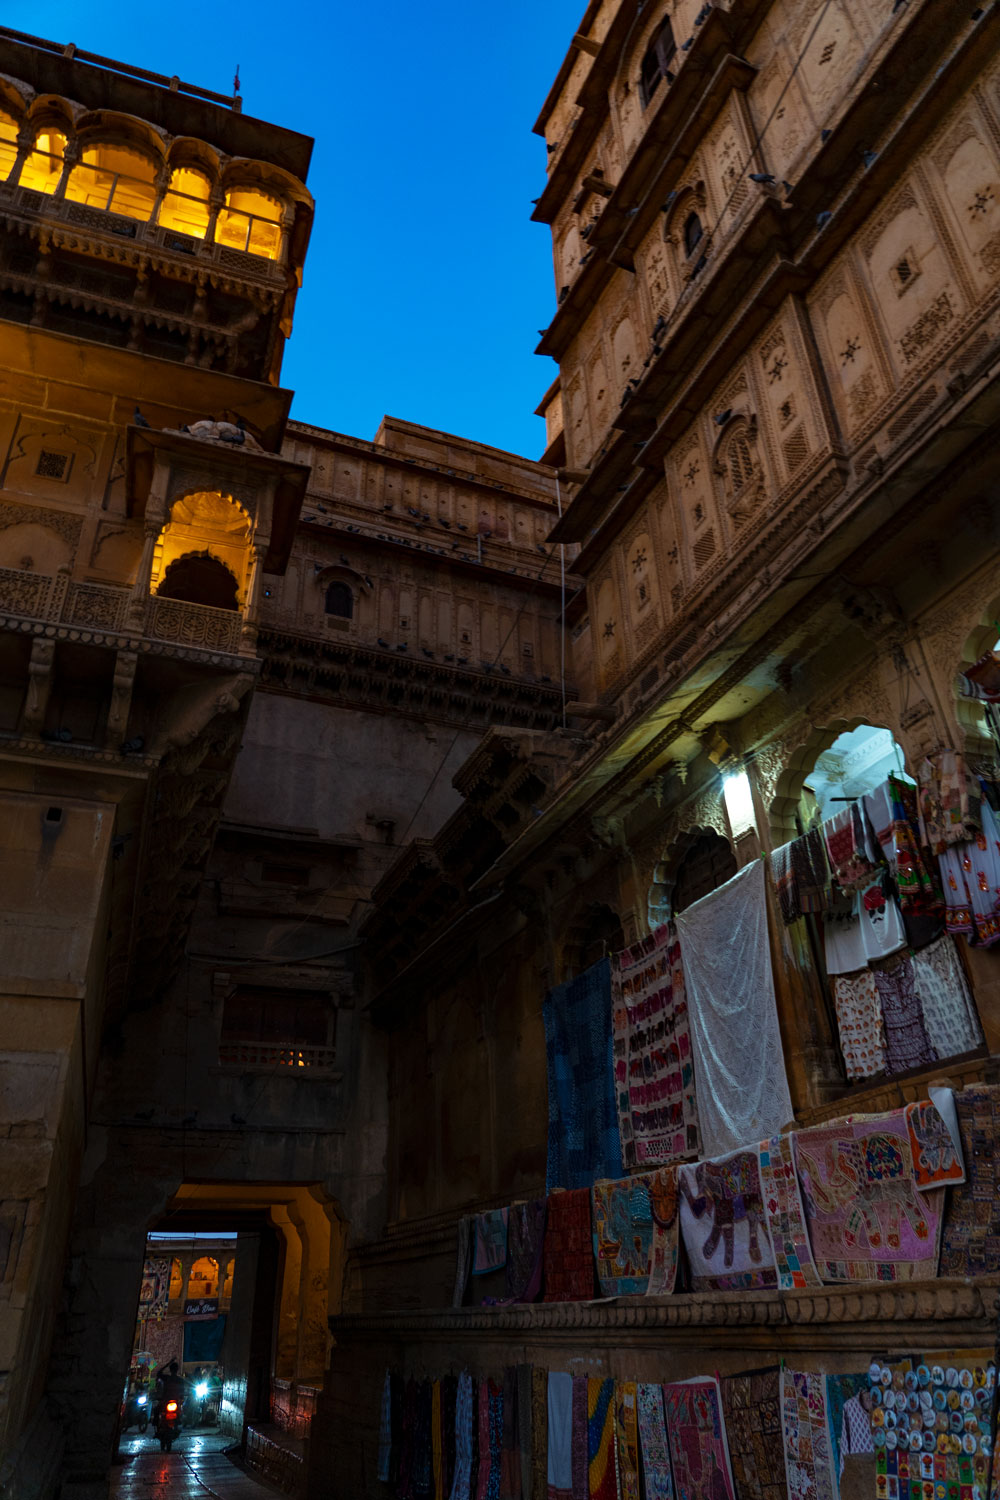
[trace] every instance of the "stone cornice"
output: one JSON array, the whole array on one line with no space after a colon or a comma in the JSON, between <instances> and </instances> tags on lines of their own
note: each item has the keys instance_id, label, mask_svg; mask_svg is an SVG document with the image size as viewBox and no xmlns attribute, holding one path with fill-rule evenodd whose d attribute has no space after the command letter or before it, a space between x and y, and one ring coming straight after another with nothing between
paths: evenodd
<instances>
[{"instance_id":1,"label":"stone cornice","mask_svg":"<svg viewBox=\"0 0 1000 1500\"><path fill-rule=\"evenodd\" d=\"M380 1338L397 1342L433 1341L482 1343L489 1338L517 1340L563 1334L600 1335L603 1343L620 1335L625 1341L656 1340L689 1331L703 1340L705 1330L734 1330L738 1339L748 1328L781 1330L790 1334L801 1328L831 1346L859 1347L859 1327L865 1327L864 1337L880 1346L888 1338L917 1348L955 1338L957 1325L980 1345L992 1342L1000 1276L992 1275L975 1279L833 1286L810 1292L682 1293L664 1297L624 1297L595 1301L452 1309L345 1313L331 1317L328 1323L339 1343Z\"/></svg>"}]
</instances>

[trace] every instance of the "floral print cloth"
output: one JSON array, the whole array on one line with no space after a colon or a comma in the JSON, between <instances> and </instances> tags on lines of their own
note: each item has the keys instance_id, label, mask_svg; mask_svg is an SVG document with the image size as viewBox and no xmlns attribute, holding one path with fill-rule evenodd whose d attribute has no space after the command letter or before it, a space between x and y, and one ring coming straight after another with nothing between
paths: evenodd
<instances>
[{"instance_id":1,"label":"floral print cloth","mask_svg":"<svg viewBox=\"0 0 1000 1500\"><path fill-rule=\"evenodd\" d=\"M646 1500L674 1500L674 1493L664 1412L663 1389L659 1384L644 1383L637 1386L637 1399L639 1439Z\"/></svg>"},{"instance_id":2,"label":"floral print cloth","mask_svg":"<svg viewBox=\"0 0 1000 1500\"><path fill-rule=\"evenodd\" d=\"M989 804L983 801L981 813L982 826L972 839L952 845L941 852L939 862L945 898L945 920L948 933L966 935L969 941L987 947L1000 940L1000 828Z\"/></svg>"},{"instance_id":3,"label":"floral print cloth","mask_svg":"<svg viewBox=\"0 0 1000 1500\"><path fill-rule=\"evenodd\" d=\"M829 1430L825 1377L821 1374L796 1372L783 1368L781 1372L781 1403L788 1500L838 1500L838 1487L834 1468Z\"/></svg>"}]
</instances>

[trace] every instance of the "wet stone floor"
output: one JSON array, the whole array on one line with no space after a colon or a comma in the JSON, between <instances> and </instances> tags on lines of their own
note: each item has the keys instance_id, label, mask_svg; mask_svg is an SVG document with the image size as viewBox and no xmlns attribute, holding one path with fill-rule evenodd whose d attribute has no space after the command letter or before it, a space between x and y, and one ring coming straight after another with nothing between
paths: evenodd
<instances>
[{"instance_id":1,"label":"wet stone floor","mask_svg":"<svg viewBox=\"0 0 1000 1500\"><path fill-rule=\"evenodd\" d=\"M236 1466L223 1452L232 1440L222 1437L217 1430L182 1431L169 1454L161 1452L158 1441L150 1429L144 1436L132 1431L123 1435L120 1444L121 1462L113 1468L110 1500L209 1500L213 1496L220 1500L274 1500L279 1492Z\"/></svg>"}]
</instances>

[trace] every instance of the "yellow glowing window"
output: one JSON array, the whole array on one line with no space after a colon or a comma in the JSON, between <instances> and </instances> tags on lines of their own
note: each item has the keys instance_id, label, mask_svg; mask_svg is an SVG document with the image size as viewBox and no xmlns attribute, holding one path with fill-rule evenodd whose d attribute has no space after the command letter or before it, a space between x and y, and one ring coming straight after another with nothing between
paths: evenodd
<instances>
[{"instance_id":1,"label":"yellow glowing window","mask_svg":"<svg viewBox=\"0 0 1000 1500\"><path fill-rule=\"evenodd\" d=\"M17 123L13 117L0 110L0 180L6 180L14 164L17 152Z\"/></svg>"},{"instance_id":2,"label":"yellow glowing window","mask_svg":"<svg viewBox=\"0 0 1000 1500\"><path fill-rule=\"evenodd\" d=\"M278 258L281 246L280 205L274 200L259 192L248 190L234 190L226 194L226 203L217 220L216 241L226 246L274 260Z\"/></svg>"},{"instance_id":3,"label":"yellow glowing window","mask_svg":"<svg viewBox=\"0 0 1000 1500\"><path fill-rule=\"evenodd\" d=\"M66 144L66 138L61 132L54 130L41 130L36 138L33 151L23 164L18 185L48 194L54 193L61 177Z\"/></svg>"},{"instance_id":4,"label":"yellow glowing window","mask_svg":"<svg viewBox=\"0 0 1000 1500\"><path fill-rule=\"evenodd\" d=\"M67 199L135 219L148 220L155 204L154 166L151 161L139 153L119 146L102 145L84 150L81 163L71 170L66 190Z\"/></svg>"},{"instance_id":5,"label":"yellow glowing window","mask_svg":"<svg viewBox=\"0 0 1000 1500\"><path fill-rule=\"evenodd\" d=\"M198 238L204 238L208 226L210 185L207 177L198 171L190 168L178 168L172 172L168 189L162 201L158 221L164 227Z\"/></svg>"}]
</instances>

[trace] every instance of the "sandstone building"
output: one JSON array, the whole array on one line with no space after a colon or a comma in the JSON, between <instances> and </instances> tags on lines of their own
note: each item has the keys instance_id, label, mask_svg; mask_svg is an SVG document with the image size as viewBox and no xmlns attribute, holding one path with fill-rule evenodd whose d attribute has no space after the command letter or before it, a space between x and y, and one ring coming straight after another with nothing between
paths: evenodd
<instances>
[{"instance_id":1,"label":"sandstone building","mask_svg":"<svg viewBox=\"0 0 1000 1500\"><path fill-rule=\"evenodd\" d=\"M548 436L542 464L387 417L371 442L291 422L279 374L312 225L308 140L244 115L237 100L5 31L0 82L0 991L5 1143L0 1168L0 1481L11 1495L100 1494L106 1483L149 1229L237 1229L233 1294L247 1335L227 1368L224 1401L232 1425L312 1408L309 1486L314 1495L372 1495L383 1373L499 1372L517 1362L652 1380L794 1355L806 1369L854 1369L859 1350L987 1345L995 1278L796 1294L451 1308L460 1217L545 1192L547 1109L543 995L793 838L811 814L944 746L994 757L983 706L956 693L955 678L1000 637L995 457L1000 229L1000 21L994 11L892 0L590 0L539 118L549 170L534 216L553 230L556 310L539 346L560 368L541 405ZM799 1126L922 1097L930 1080L989 1080L1000 1044L1000 984L992 948L961 946L984 1044L891 1081L849 1082L814 929L772 922L774 975L791 1101Z\"/></svg>"}]
</instances>

